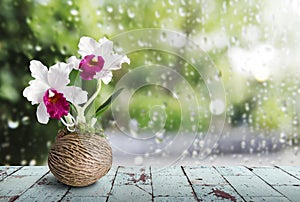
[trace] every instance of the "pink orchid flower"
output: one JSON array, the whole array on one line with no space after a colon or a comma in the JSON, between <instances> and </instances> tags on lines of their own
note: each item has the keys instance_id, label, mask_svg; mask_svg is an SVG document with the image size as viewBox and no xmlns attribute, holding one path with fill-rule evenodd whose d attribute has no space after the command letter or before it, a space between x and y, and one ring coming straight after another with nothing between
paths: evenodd
<instances>
[{"instance_id":1,"label":"pink orchid flower","mask_svg":"<svg viewBox=\"0 0 300 202\"><path fill-rule=\"evenodd\" d=\"M70 72L72 68L70 64L62 63L58 63L50 67L49 69L40 62L36 60L30 62L30 67L31 74L34 79L29 82L30 85L24 89L23 94L33 105L38 104L36 115L39 122L45 124L49 121L49 118L61 119L64 116L68 115L70 107L69 102L70 102L76 105L82 104L87 101L87 92L78 87L72 86L66 86L70 83L69 76Z\"/></svg>"},{"instance_id":2,"label":"pink orchid flower","mask_svg":"<svg viewBox=\"0 0 300 202\"><path fill-rule=\"evenodd\" d=\"M125 55L121 55L114 53L113 48L113 42L104 37L97 42L97 41L89 37L81 37L78 47L79 47L78 53L81 55L82 59L80 60L73 56L68 59L68 62L73 65L73 68L81 71L80 75L83 80L91 80L93 79L102 80L104 84L108 84L112 78L112 70L116 70L121 68L122 63L130 64L129 58Z\"/></svg>"}]
</instances>

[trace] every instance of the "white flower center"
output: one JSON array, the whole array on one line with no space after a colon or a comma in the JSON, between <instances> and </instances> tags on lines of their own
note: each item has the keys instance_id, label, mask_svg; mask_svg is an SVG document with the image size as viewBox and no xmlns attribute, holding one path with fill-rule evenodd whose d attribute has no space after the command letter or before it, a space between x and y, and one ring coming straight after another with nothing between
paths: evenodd
<instances>
[{"instance_id":1,"label":"white flower center","mask_svg":"<svg viewBox=\"0 0 300 202\"><path fill-rule=\"evenodd\" d=\"M90 60L95 63L99 62L98 61L98 57L96 56L92 58L94 59Z\"/></svg>"},{"instance_id":2,"label":"white flower center","mask_svg":"<svg viewBox=\"0 0 300 202\"><path fill-rule=\"evenodd\" d=\"M51 98L55 96L55 93L53 91L49 90L48 92L49 94L49 98Z\"/></svg>"}]
</instances>

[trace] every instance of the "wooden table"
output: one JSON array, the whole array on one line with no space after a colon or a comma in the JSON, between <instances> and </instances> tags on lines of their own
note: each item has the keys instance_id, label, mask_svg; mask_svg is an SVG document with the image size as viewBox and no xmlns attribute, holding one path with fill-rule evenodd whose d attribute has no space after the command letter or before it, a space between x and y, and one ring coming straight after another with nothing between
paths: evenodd
<instances>
[{"instance_id":1,"label":"wooden table","mask_svg":"<svg viewBox=\"0 0 300 202\"><path fill-rule=\"evenodd\" d=\"M113 167L107 175L102 178L96 183L90 186L81 188L71 187L59 183L49 171L48 167L44 166L11 166L9 167L0 167L0 201L217 201L215 200L235 201L300 201L300 166L256 167L248 168L243 166L209 167L188 167L172 166L163 168L155 167Z\"/></svg>"}]
</instances>

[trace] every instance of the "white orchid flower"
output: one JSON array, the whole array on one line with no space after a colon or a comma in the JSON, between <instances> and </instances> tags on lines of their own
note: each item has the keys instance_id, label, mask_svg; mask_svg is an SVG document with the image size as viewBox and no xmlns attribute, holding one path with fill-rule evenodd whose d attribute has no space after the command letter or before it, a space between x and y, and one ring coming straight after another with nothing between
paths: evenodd
<instances>
[{"instance_id":1,"label":"white orchid flower","mask_svg":"<svg viewBox=\"0 0 300 202\"><path fill-rule=\"evenodd\" d=\"M112 78L112 70L120 69L122 64L125 63L130 64L129 58L125 55L121 55L114 53L113 48L113 42L104 37L97 42L97 41L89 37L84 36L83 38L82 36L78 45L79 49L78 53L82 56L82 60L78 60L75 56L70 57L68 60L69 63L73 65L73 68L81 71L80 75L82 79L87 80L97 79L98 80L102 80L104 84L108 84Z\"/></svg>"},{"instance_id":2,"label":"white orchid flower","mask_svg":"<svg viewBox=\"0 0 300 202\"><path fill-rule=\"evenodd\" d=\"M49 122L49 118L61 119L63 116L67 116L69 112L70 106L68 102L70 102L75 105L84 104L87 100L87 92L78 87L72 86L66 86L70 83L69 76L70 72L72 68L70 64L62 63L58 63L50 67L49 69L40 62L41 61L33 60L30 63L30 67L31 74L34 79L29 82L30 85L23 90L23 96L27 98L33 105L38 103L37 113L36 111L37 118L40 123L45 124Z\"/></svg>"}]
</instances>

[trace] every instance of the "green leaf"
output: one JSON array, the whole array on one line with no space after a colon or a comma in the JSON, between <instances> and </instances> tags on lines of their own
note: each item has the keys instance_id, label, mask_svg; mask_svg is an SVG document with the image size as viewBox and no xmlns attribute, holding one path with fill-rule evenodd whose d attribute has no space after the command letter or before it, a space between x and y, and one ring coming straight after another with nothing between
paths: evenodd
<instances>
[{"instance_id":1,"label":"green leaf","mask_svg":"<svg viewBox=\"0 0 300 202\"><path fill-rule=\"evenodd\" d=\"M112 94L101 106L97 109L95 113L95 117L96 117L100 116L103 112L107 110L111 104L122 91L125 88L121 88L119 89Z\"/></svg>"},{"instance_id":2,"label":"green leaf","mask_svg":"<svg viewBox=\"0 0 300 202\"><path fill-rule=\"evenodd\" d=\"M70 86L75 84L76 79L80 76L80 71L76 70L74 70L76 71L72 70L69 76L70 78L70 83L69 84Z\"/></svg>"},{"instance_id":3,"label":"green leaf","mask_svg":"<svg viewBox=\"0 0 300 202\"><path fill-rule=\"evenodd\" d=\"M76 115L78 113L75 106L71 103L69 103L70 105L71 110L74 111L75 111Z\"/></svg>"}]
</instances>

